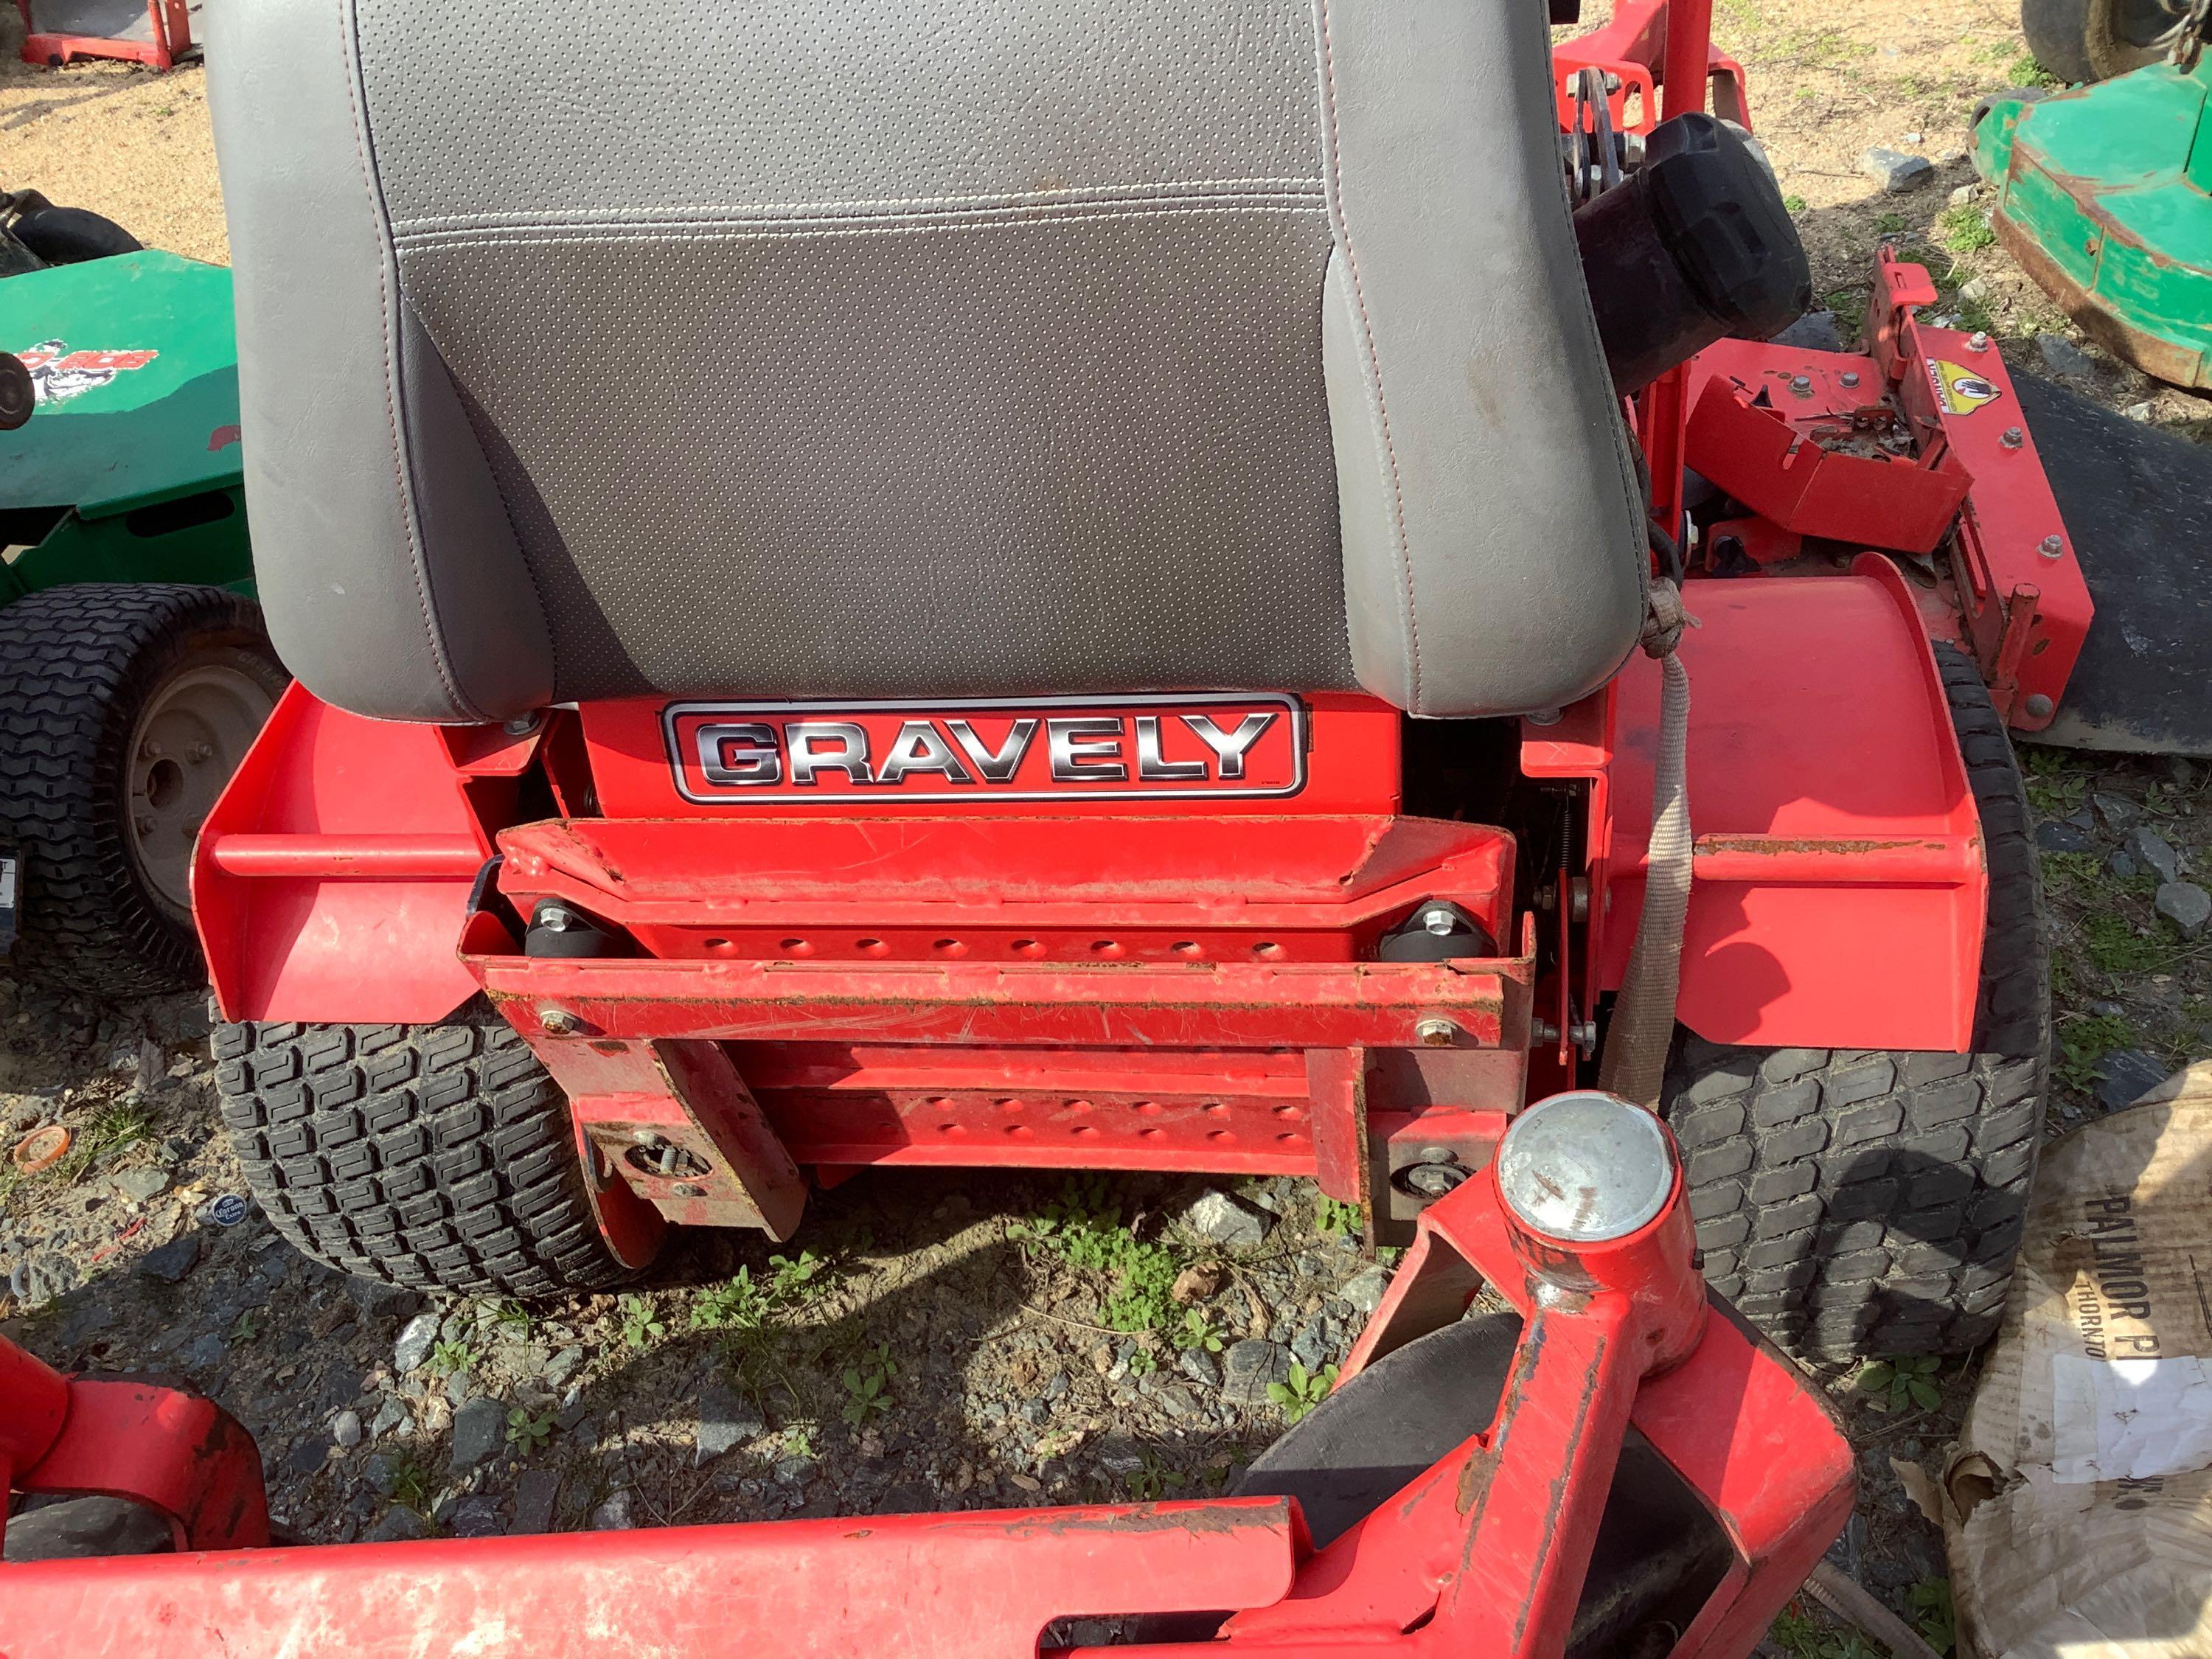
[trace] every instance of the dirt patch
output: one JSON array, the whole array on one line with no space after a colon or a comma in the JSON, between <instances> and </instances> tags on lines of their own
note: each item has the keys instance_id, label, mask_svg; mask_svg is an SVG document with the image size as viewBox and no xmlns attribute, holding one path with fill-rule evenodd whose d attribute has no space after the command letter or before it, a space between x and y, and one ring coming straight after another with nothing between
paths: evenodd
<instances>
[{"instance_id":1,"label":"dirt patch","mask_svg":"<svg viewBox=\"0 0 2212 1659\"><path fill-rule=\"evenodd\" d=\"M83 60L58 70L31 66L20 60L23 31L20 15L12 4L0 12L0 187L38 189L55 202L100 212L123 225L147 245L214 263L228 263L228 246L216 181L203 70L196 61L161 75L120 62Z\"/></svg>"}]
</instances>

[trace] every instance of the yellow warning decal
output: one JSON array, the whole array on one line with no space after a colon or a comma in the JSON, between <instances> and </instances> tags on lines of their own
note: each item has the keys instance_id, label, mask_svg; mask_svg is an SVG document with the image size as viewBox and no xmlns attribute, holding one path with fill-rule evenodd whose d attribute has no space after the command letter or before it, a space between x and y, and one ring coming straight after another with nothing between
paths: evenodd
<instances>
[{"instance_id":1,"label":"yellow warning decal","mask_svg":"<svg viewBox=\"0 0 2212 1659\"><path fill-rule=\"evenodd\" d=\"M2002 392L1987 379L1964 366L1947 360L1926 359L1926 363L1936 402L1946 414L1966 416L2002 398Z\"/></svg>"}]
</instances>

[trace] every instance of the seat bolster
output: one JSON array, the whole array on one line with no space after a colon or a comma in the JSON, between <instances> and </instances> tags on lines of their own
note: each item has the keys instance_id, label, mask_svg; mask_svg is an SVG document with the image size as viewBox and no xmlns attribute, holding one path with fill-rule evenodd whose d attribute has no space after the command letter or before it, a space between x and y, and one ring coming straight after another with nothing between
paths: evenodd
<instances>
[{"instance_id":1,"label":"seat bolster","mask_svg":"<svg viewBox=\"0 0 2212 1659\"><path fill-rule=\"evenodd\" d=\"M1327 185L1337 247L1322 292L1324 365L1337 465L1347 609L1355 668L1363 686L1416 714L1474 717L1559 705L1602 684L1634 647L1640 629L1647 561L1635 475L1580 271L1558 155L1543 9L1525 0L1316 0L1322 24L1319 71Z\"/></svg>"},{"instance_id":2,"label":"seat bolster","mask_svg":"<svg viewBox=\"0 0 2212 1659\"><path fill-rule=\"evenodd\" d=\"M542 705L552 683L550 640L525 566L450 381L402 297L360 97L348 6L340 0L263 0L261 4L211 9L209 47L210 102L234 264L245 475L258 590L273 639L288 667L320 698L362 714L405 720L477 722Z\"/></svg>"}]
</instances>

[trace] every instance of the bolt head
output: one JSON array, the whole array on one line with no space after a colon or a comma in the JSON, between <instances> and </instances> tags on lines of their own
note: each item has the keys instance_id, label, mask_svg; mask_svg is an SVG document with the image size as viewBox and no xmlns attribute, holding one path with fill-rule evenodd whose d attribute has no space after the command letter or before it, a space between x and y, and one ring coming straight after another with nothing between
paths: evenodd
<instances>
[{"instance_id":1,"label":"bolt head","mask_svg":"<svg viewBox=\"0 0 2212 1659\"><path fill-rule=\"evenodd\" d=\"M1418 1197L1432 1200L1443 1198L1465 1182L1469 1173L1458 1166L1424 1163L1407 1166L1400 1176L1404 1186Z\"/></svg>"},{"instance_id":2,"label":"bolt head","mask_svg":"<svg viewBox=\"0 0 2212 1659\"><path fill-rule=\"evenodd\" d=\"M1813 390L1813 383L1809 375L1799 374L1791 379L1790 388L1794 394L1802 397L1810 396Z\"/></svg>"},{"instance_id":3,"label":"bolt head","mask_svg":"<svg viewBox=\"0 0 2212 1659\"><path fill-rule=\"evenodd\" d=\"M576 1015L564 1009L552 1007L541 1010L539 1014L541 1026L548 1034L557 1036L571 1035L580 1029L581 1022Z\"/></svg>"},{"instance_id":4,"label":"bolt head","mask_svg":"<svg viewBox=\"0 0 2212 1659\"><path fill-rule=\"evenodd\" d=\"M1415 1036L1423 1046L1439 1048L1450 1046L1460 1033L1458 1026L1450 1019L1437 1017L1422 1018L1415 1026Z\"/></svg>"},{"instance_id":5,"label":"bolt head","mask_svg":"<svg viewBox=\"0 0 2212 1659\"><path fill-rule=\"evenodd\" d=\"M566 931L577 924L579 919L574 912L556 903L546 903L539 907L534 919L537 924L557 931Z\"/></svg>"},{"instance_id":6,"label":"bolt head","mask_svg":"<svg viewBox=\"0 0 2212 1659\"><path fill-rule=\"evenodd\" d=\"M1673 1148L1654 1114L1616 1097L1596 1091L1576 1091L1551 1097L1524 1111L1509 1128L1497 1148L1496 1163L1500 1193L1522 1224L1550 1237L1579 1243L1601 1243L1626 1237L1648 1224L1663 1211L1675 1183L1676 1166Z\"/></svg>"},{"instance_id":7,"label":"bolt head","mask_svg":"<svg viewBox=\"0 0 2212 1659\"><path fill-rule=\"evenodd\" d=\"M2038 693L2031 696L2026 700L2025 711L2032 719L2042 720L2049 717L2055 712L2055 704L2048 696Z\"/></svg>"},{"instance_id":8,"label":"bolt head","mask_svg":"<svg viewBox=\"0 0 2212 1659\"><path fill-rule=\"evenodd\" d=\"M675 1196L690 1199L705 1197L705 1189L693 1183L680 1182L673 1185L671 1190Z\"/></svg>"},{"instance_id":9,"label":"bolt head","mask_svg":"<svg viewBox=\"0 0 2212 1659\"><path fill-rule=\"evenodd\" d=\"M2017 449L2022 447L2025 436L2023 429L2018 427L2012 427L2005 429L2001 437L2001 442L2007 449Z\"/></svg>"},{"instance_id":10,"label":"bolt head","mask_svg":"<svg viewBox=\"0 0 2212 1659\"><path fill-rule=\"evenodd\" d=\"M1522 716L1529 725L1540 726L1547 726L1558 724L1562 717L1561 711L1555 707L1528 711Z\"/></svg>"},{"instance_id":11,"label":"bolt head","mask_svg":"<svg viewBox=\"0 0 2212 1659\"><path fill-rule=\"evenodd\" d=\"M2047 559L2057 559L2063 552L2063 540L2057 534L2051 534L2044 538L2039 544L2038 550L2040 556Z\"/></svg>"},{"instance_id":12,"label":"bolt head","mask_svg":"<svg viewBox=\"0 0 2212 1659\"><path fill-rule=\"evenodd\" d=\"M1449 908L1440 906L1431 908L1422 913L1422 927L1431 934L1439 936L1447 935L1454 932L1457 925L1457 919Z\"/></svg>"},{"instance_id":13,"label":"bolt head","mask_svg":"<svg viewBox=\"0 0 2212 1659\"><path fill-rule=\"evenodd\" d=\"M1860 385L1861 376L1855 371L1845 371L1839 377L1841 385L1847 388L1856 388Z\"/></svg>"},{"instance_id":14,"label":"bolt head","mask_svg":"<svg viewBox=\"0 0 2212 1659\"><path fill-rule=\"evenodd\" d=\"M1968 337L1967 346L1970 350L1978 353L1986 351L1990 344L1990 336L1984 331L1977 330Z\"/></svg>"}]
</instances>

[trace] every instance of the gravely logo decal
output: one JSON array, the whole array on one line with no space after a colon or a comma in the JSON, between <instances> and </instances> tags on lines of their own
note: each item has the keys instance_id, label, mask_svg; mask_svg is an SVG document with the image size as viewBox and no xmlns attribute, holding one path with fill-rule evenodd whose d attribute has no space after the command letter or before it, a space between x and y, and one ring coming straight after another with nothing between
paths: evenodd
<instances>
[{"instance_id":1,"label":"gravely logo decal","mask_svg":"<svg viewBox=\"0 0 2212 1659\"><path fill-rule=\"evenodd\" d=\"M1121 799L1151 796L1284 796L1297 793L1304 782L1304 710L1294 698L1282 696L1196 695L1132 698L1054 698L842 703L678 703L663 711L663 726L679 794L696 803L768 804L836 799L921 800Z\"/></svg>"},{"instance_id":2,"label":"gravely logo decal","mask_svg":"<svg viewBox=\"0 0 2212 1659\"><path fill-rule=\"evenodd\" d=\"M33 379L35 403L53 404L112 382L120 372L141 368L160 355L155 349L69 349L62 339L51 339L15 355L25 364Z\"/></svg>"}]
</instances>

